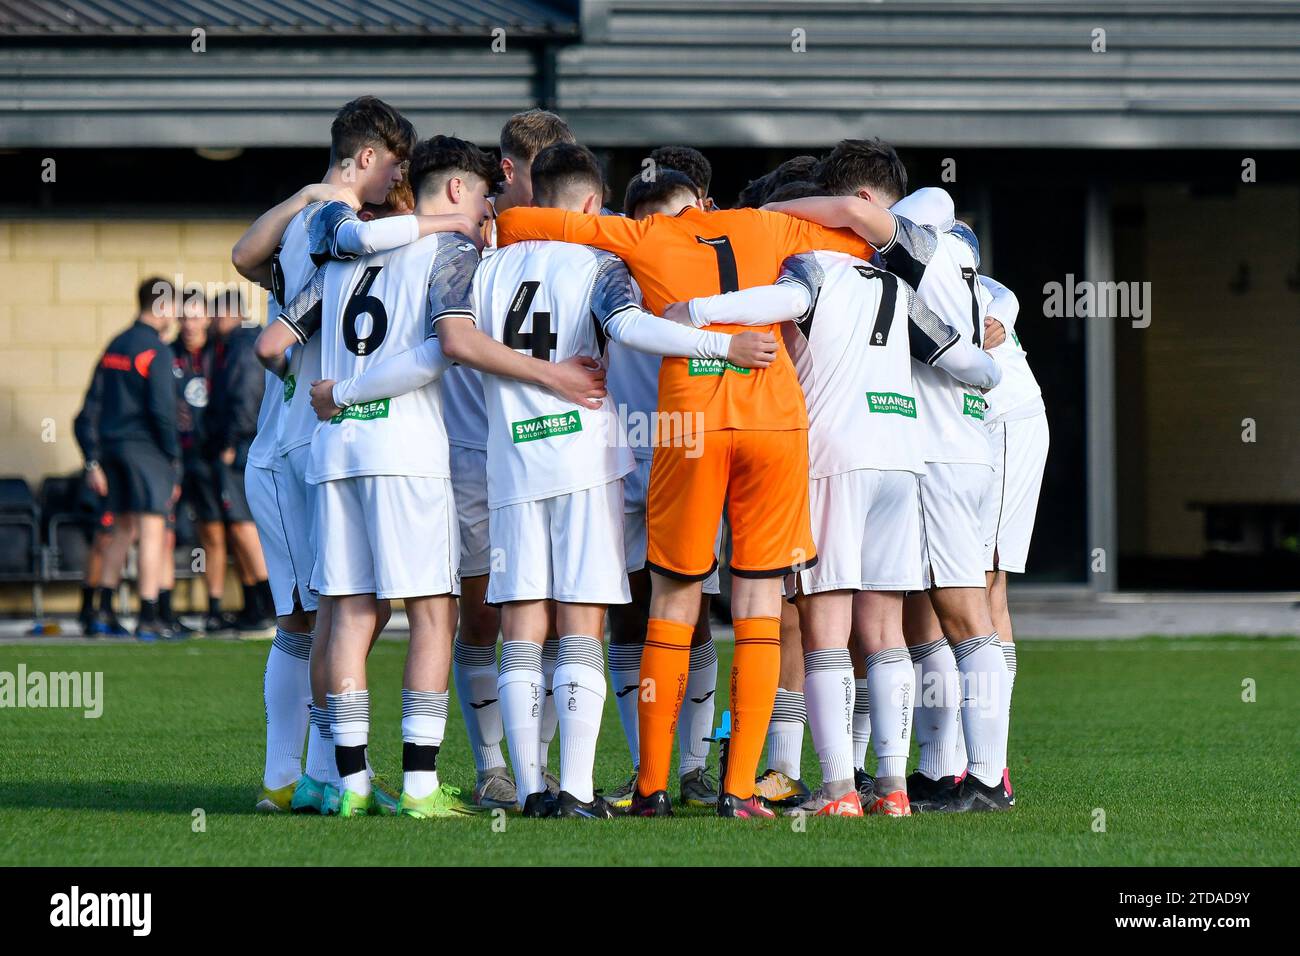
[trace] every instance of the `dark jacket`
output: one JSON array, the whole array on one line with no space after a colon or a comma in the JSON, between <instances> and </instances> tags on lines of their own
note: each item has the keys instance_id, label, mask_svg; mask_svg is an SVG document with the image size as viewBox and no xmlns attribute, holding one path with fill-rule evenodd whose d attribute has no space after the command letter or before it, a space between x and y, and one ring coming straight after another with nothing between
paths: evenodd
<instances>
[{"instance_id":1,"label":"dark jacket","mask_svg":"<svg viewBox=\"0 0 1300 956\"><path fill-rule=\"evenodd\" d=\"M210 402L214 361L214 348L210 342L197 352L186 351L179 341L174 346L175 355L173 372L177 393L177 417L180 442L183 453L187 456L201 454L206 445L207 410Z\"/></svg>"},{"instance_id":2,"label":"dark jacket","mask_svg":"<svg viewBox=\"0 0 1300 956\"><path fill-rule=\"evenodd\" d=\"M152 444L174 465L179 462L180 446L177 430L175 387L173 383L173 353L154 328L137 320L112 340L96 368L81 411L74 424L74 431L87 461L101 459L105 450L136 442Z\"/></svg>"},{"instance_id":3,"label":"dark jacket","mask_svg":"<svg viewBox=\"0 0 1300 956\"><path fill-rule=\"evenodd\" d=\"M240 327L215 342L212 378L212 388L205 426L207 430L209 455L219 455L225 448L235 448L237 456L237 464L242 465L248 447L256 433L258 415L265 385L264 370L253 349L261 328Z\"/></svg>"}]
</instances>

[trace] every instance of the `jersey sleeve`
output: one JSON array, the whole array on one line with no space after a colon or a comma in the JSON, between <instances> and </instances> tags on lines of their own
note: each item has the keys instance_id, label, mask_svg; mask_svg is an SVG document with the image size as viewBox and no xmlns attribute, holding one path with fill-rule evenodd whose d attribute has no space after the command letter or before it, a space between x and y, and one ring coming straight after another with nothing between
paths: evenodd
<instances>
[{"instance_id":1,"label":"jersey sleeve","mask_svg":"<svg viewBox=\"0 0 1300 956\"><path fill-rule=\"evenodd\" d=\"M793 255L819 250L842 252L867 260L876 252L873 246L850 229L832 229L810 221L774 212L759 210L759 214L777 239L781 260Z\"/></svg>"},{"instance_id":2,"label":"jersey sleeve","mask_svg":"<svg viewBox=\"0 0 1300 956\"><path fill-rule=\"evenodd\" d=\"M1019 309L1018 299L1010 289L990 277L981 275L978 280L992 300L985 310L987 314L1001 323L1009 336L1014 335L1014 329Z\"/></svg>"},{"instance_id":3,"label":"jersey sleeve","mask_svg":"<svg viewBox=\"0 0 1300 956\"><path fill-rule=\"evenodd\" d=\"M419 238L419 221L415 215L392 216L363 222L347 204L338 201L329 203L313 222L313 231L320 222L320 236L313 235L312 254L319 258L349 259L391 250L413 242Z\"/></svg>"},{"instance_id":4,"label":"jersey sleeve","mask_svg":"<svg viewBox=\"0 0 1300 956\"><path fill-rule=\"evenodd\" d=\"M103 385L102 356L101 361L97 363L84 399L82 407L74 422L74 434L86 462L98 461L101 456L101 450L99 440L99 427L101 414Z\"/></svg>"},{"instance_id":5,"label":"jersey sleeve","mask_svg":"<svg viewBox=\"0 0 1300 956\"><path fill-rule=\"evenodd\" d=\"M335 383L332 391L335 404L341 407L406 394L437 380L452 364L443 354L437 339L428 339L420 345L379 362L358 375Z\"/></svg>"},{"instance_id":6,"label":"jersey sleeve","mask_svg":"<svg viewBox=\"0 0 1300 956\"><path fill-rule=\"evenodd\" d=\"M893 240L879 252L887 270L898 276L914 289L918 288L929 264L934 260L938 243L937 234L933 227L919 225L901 216L895 216L896 228Z\"/></svg>"},{"instance_id":7,"label":"jersey sleeve","mask_svg":"<svg viewBox=\"0 0 1300 956\"><path fill-rule=\"evenodd\" d=\"M890 210L898 216L903 217L914 223L933 227L939 232L946 232L951 228L955 220L955 206L951 196L947 191L939 187L924 187L914 191L893 205Z\"/></svg>"},{"instance_id":8,"label":"jersey sleeve","mask_svg":"<svg viewBox=\"0 0 1300 956\"><path fill-rule=\"evenodd\" d=\"M797 321L802 321L812 316L815 311L818 299L825 282L825 272L813 253L801 253L789 257L783 262L781 274L776 284L803 290L807 298L806 306L802 312L792 318Z\"/></svg>"},{"instance_id":9,"label":"jersey sleeve","mask_svg":"<svg viewBox=\"0 0 1300 956\"><path fill-rule=\"evenodd\" d=\"M592 246L612 253L624 259L630 259L647 231L647 220L632 220L622 216L589 214L536 207L513 207L500 214L496 219L497 241L499 246L527 240L557 240Z\"/></svg>"},{"instance_id":10,"label":"jersey sleeve","mask_svg":"<svg viewBox=\"0 0 1300 956\"><path fill-rule=\"evenodd\" d=\"M596 320L603 329L612 316L624 309L640 309L641 299L634 286L626 264L616 257L608 257L600 266L594 279L590 300L590 308Z\"/></svg>"},{"instance_id":11,"label":"jersey sleeve","mask_svg":"<svg viewBox=\"0 0 1300 956\"><path fill-rule=\"evenodd\" d=\"M435 256L429 282L426 312L428 319L425 335L426 339L434 337L436 325L442 319L455 316L475 321L473 302L473 277L480 260L479 253L473 244L460 236L460 241L444 245Z\"/></svg>"},{"instance_id":12,"label":"jersey sleeve","mask_svg":"<svg viewBox=\"0 0 1300 956\"><path fill-rule=\"evenodd\" d=\"M326 266L323 266L316 271L303 289L279 314L278 320L286 325L300 343L305 343L320 330L322 320Z\"/></svg>"}]
</instances>

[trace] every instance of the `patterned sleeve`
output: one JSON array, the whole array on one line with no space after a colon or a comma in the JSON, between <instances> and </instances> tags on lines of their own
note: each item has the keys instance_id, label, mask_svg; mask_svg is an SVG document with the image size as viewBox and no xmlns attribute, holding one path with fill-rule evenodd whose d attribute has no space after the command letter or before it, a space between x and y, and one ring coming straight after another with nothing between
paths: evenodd
<instances>
[{"instance_id":1,"label":"patterned sleeve","mask_svg":"<svg viewBox=\"0 0 1300 956\"><path fill-rule=\"evenodd\" d=\"M476 247L462 236L448 234L452 240L443 243L434 258L429 284L427 302L428 324L425 339L436 336L436 324L446 317L463 317L475 322L473 303L473 278L480 260Z\"/></svg>"},{"instance_id":2,"label":"patterned sleeve","mask_svg":"<svg viewBox=\"0 0 1300 956\"><path fill-rule=\"evenodd\" d=\"M300 343L305 343L320 329L322 320L326 264L317 270L300 293L279 314L278 319L288 326Z\"/></svg>"},{"instance_id":3,"label":"patterned sleeve","mask_svg":"<svg viewBox=\"0 0 1300 956\"><path fill-rule=\"evenodd\" d=\"M937 235L933 227L919 225L901 216L895 216L897 227L893 241L879 252L886 267L914 289L919 287L928 265L934 259L937 246Z\"/></svg>"},{"instance_id":4,"label":"patterned sleeve","mask_svg":"<svg viewBox=\"0 0 1300 956\"><path fill-rule=\"evenodd\" d=\"M793 284L803 287L808 295L809 305L807 311L795 319L796 323L805 321L814 314L820 292L825 280L824 271L813 253L801 253L787 258L782 264L781 274L776 284Z\"/></svg>"},{"instance_id":5,"label":"patterned sleeve","mask_svg":"<svg viewBox=\"0 0 1300 956\"><path fill-rule=\"evenodd\" d=\"M640 310L641 303L625 263L614 255L605 256L594 280L590 300L591 312L602 330L615 315L627 310Z\"/></svg>"},{"instance_id":6,"label":"patterned sleeve","mask_svg":"<svg viewBox=\"0 0 1300 956\"><path fill-rule=\"evenodd\" d=\"M308 214L308 242L309 252L314 261L320 262L326 259L350 259L356 257L356 253L349 252L339 246L338 233L344 223L359 220L356 213L347 203L336 200L320 204L319 208Z\"/></svg>"},{"instance_id":7,"label":"patterned sleeve","mask_svg":"<svg viewBox=\"0 0 1300 956\"><path fill-rule=\"evenodd\" d=\"M952 328L919 301L914 291L904 283L900 283L900 288L905 291L907 300L910 354L914 359L928 365L932 365L961 338L958 331Z\"/></svg>"}]
</instances>

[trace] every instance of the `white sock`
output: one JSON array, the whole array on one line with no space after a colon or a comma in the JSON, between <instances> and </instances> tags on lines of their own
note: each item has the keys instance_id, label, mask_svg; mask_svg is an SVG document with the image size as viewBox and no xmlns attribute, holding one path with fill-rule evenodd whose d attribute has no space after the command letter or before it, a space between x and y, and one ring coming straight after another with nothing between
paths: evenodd
<instances>
[{"instance_id":1,"label":"white sock","mask_svg":"<svg viewBox=\"0 0 1300 956\"><path fill-rule=\"evenodd\" d=\"M679 776L706 766L710 745L706 739L712 735L717 681L717 658L714 644L711 639L706 643L691 647L687 685L678 721Z\"/></svg>"},{"instance_id":2,"label":"white sock","mask_svg":"<svg viewBox=\"0 0 1300 956\"><path fill-rule=\"evenodd\" d=\"M616 644L610 643L607 654L610 684L616 697L616 705L628 747L631 763L634 768L639 766L639 732L638 709L642 644Z\"/></svg>"},{"instance_id":3,"label":"white sock","mask_svg":"<svg viewBox=\"0 0 1300 956\"><path fill-rule=\"evenodd\" d=\"M297 781L302 771L303 742L307 731L311 698L309 665L312 635L292 632L278 627L267 659L264 676L264 698L266 718L266 745L264 771L264 786L270 790L279 789Z\"/></svg>"},{"instance_id":4,"label":"white sock","mask_svg":"<svg viewBox=\"0 0 1300 956\"><path fill-rule=\"evenodd\" d=\"M334 766L333 739L326 708L310 705L309 728L306 758L306 773L314 779L322 783L330 783L336 778L337 772Z\"/></svg>"},{"instance_id":5,"label":"white sock","mask_svg":"<svg viewBox=\"0 0 1300 956\"><path fill-rule=\"evenodd\" d=\"M767 737L768 768L785 773L795 779L799 779L800 773L804 725L807 718L803 693L778 688Z\"/></svg>"},{"instance_id":6,"label":"white sock","mask_svg":"<svg viewBox=\"0 0 1300 956\"><path fill-rule=\"evenodd\" d=\"M877 777L905 778L910 749L912 714L914 691L914 672L910 656L905 648L887 648L870 655L867 660L867 680L870 695L875 704L870 717L873 729L874 747L877 758Z\"/></svg>"},{"instance_id":7,"label":"white sock","mask_svg":"<svg viewBox=\"0 0 1300 956\"><path fill-rule=\"evenodd\" d=\"M853 722L853 759L855 768L865 770L866 755L871 735L870 712L870 698L867 678L854 678L855 689Z\"/></svg>"},{"instance_id":8,"label":"white sock","mask_svg":"<svg viewBox=\"0 0 1300 956\"><path fill-rule=\"evenodd\" d=\"M542 646L542 667L545 696L540 733L540 756L541 766L544 771L549 766L549 747L556 734L558 725L557 716L553 694L553 679L558 660L559 646L559 639L547 639Z\"/></svg>"},{"instance_id":9,"label":"white sock","mask_svg":"<svg viewBox=\"0 0 1300 956\"><path fill-rule=\"evenodd\" d=\"M988 635L969 638L954 645L953 652L961 677L963 698L961 712L970 773L987 786L995 786L1001 782L1006 765L1007 725L1006 695L1009 676L997 632Z\"/></svg>"},{"instance_id":10,"label":"white sock","mask_svg":"<svg viewBox=\"0 0 1300 956\"><path fill-rule=\"evenodd\" d=\"M823 785L853 783L853 744L854 682L851 657L847 648L829 648L804 652L805 686L804 692L808 722L821 767ZM839 792L827 795L837 797L843 794Z\"/></svg>"},{"instance_id":11,"label":"white sock","mask_svg":"<svg viewBox=\"0 0 1300 956\"><path fill-rule=\"evenodd\" d=\"M505 760L500 747L503 730L497 690L498 675L495 645L483 647L465 644L458 637L453 644L453 680L478 775L492 768L504 768Z\"/></svg>"},{"instance_id":12,"label":"white sock","mask_svg":"<svg viewBox=\"0 0 1300 956\"><path fill-rule=\"evenodd\" d=\"M1002 648L1005 662L1008 673L1005 696L1005 708L1007 713L1008 733L1009 739L1009 727L1011 706L1017 667L1016 646L1014 642L1002 642Z\"/></svg>"},{"instance_id":13,"label":"white sock","mask_svg":"<svg viewBox=\"0 0 1300 956\"><path fill-rule=\"evenodd\" d=\"M908 648L914 666L915 684L914 732L918 742L920 758L917 770L932 780L958 775L965 769L965 752L960 743L961 709L960 676L947 638Z\"/></svg>"},{"instance_id":14,"label":"white sock","mask_svg":"<svg viewBox=\"0 0 1300 956\"><path fill-rule=\"evenodd\" d=\"M341 780L340 789L346 789L363 796L371 794L371 786L366 752L370 721L370 702L368 690L327 695L327 703L335 746L336 763Z\"/></svg>"},{"instance_id":15,"label":"white sock","mask_svg":"<svg viewBox=\"0 0 1300 956\"><path fill-rule=\"evenodd\" d=\"M502 646L498 690L502 718L517 787L517 798L521 808L528 796L545 789L542 777L540 734L543 707L545 698L540 646L527 641L503 641Z\"/></svg>"},{"instance_id":16,"label":"white sock","mask_svg":"<svg viewBox=\"0 0 1300 956\"><path fill-rule=\"evenodd\" d=\"M594 798L593 777L596 748L605 699L606 687L601 641L596 637L581 635L567 635L560 638L553 684L561 746L561 789L586 804Z\"/></svg>"},{"instance_id":17,"label":"white sock","mask_svg":"<svg viewBox=\"0 0 1300 956\"><path fill-rule=\"evenodd\" d=\"M449 691L420 691L402 688L403 792L414 798L423 798L433 793L439 786L436 764L437 755L444 738L449 706Z\"/></svg>"}]
</instances>

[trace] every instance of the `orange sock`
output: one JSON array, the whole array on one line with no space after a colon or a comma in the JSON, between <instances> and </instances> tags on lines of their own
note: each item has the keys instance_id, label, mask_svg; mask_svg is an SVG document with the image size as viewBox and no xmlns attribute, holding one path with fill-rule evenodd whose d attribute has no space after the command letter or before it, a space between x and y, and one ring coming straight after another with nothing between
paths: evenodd
<instances>
[{"instance_id":1,"label":"orange sock","mask_svg":"<svg viewBox=\"0 0 1300 956\"><path fill-rule=\"evenodd\" d=\"M641 687L638 704L640 762L637 788L643 797L667 788L677 721L684 694L689 668L690 643L694 630L693 624L650 618L642 655L640 675Z\"/></svg>"},{"instance_id":2,"label":"orange sock","mask_svg":"<svg viewBox=\"0 0 1300 956\"><path fill-rule=\"evenodd\" d=\"M742 799L752 796L757 768L768 730L779 680L780 660L780 619L776 617L755 617L735 620L735 648L730 687L732 720L727 772L723 785L724 791Z\"/></svg>"}]
</instances>

